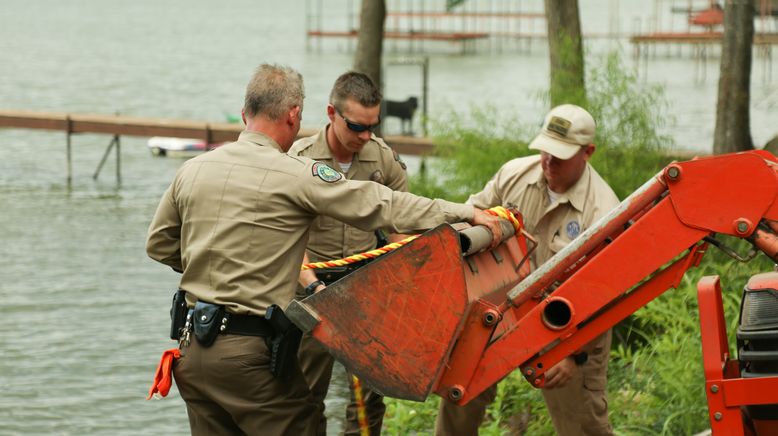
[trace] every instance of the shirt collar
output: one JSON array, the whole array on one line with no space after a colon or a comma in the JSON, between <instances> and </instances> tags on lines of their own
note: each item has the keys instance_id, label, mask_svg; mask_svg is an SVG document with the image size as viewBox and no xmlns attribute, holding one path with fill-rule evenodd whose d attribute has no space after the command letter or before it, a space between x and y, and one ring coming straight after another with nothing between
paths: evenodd
<instances>
[{"instance_id":1,"label":"shirt collar","mask_svg":"<svg viewBox=\"0 0 778 436\"><path fill-rule=\"evenodd\" d=\"M329 124L318 131L314 136L310 146L311 150L310 158L316 160L320 160L327 159L332 160L333 158L326 139L326 134Z\"/></svg>"},{"instance_id":2,"label":"shirt collar","mask_svg":"<svg viewBox=\"0 0 778 436\"><path fill-rule=\"evenodd\" d=\"M327 129L330 128L330 124L329 124L323 128L314 136L312 141L310 159L319 160L327 159L334 160L331 151L327 142ZM375 143L374 145L378 145L376 136L371 133L371 139L356 156L356 159L360 161L379 161L379 147L371 145L371 143Z\"/></svg>"},{"instance_id":3,"label":"shirt collar","mask_svg":"<svg viewBox=\"0 0 778 436\"><path fill-rule=\"evenodd\" d=\"M283 152L282 147L271 138L262 132L244 130L239 136L238 141L244 141L252 143L261 146L266 146L271 147L279 151L279 152Z\"/></svg>"},{"instance_id":4,"label":"shirt collar","mask_svg":"<svg viewBox=\"0 0 778 436\"><path fill-rule=\"evenodd\" d=\"M578 211L583 212L585 202L589 183L591 169L589 163L587 163L583 173L576 183L564 193L559 193L558 203L568 202ZM538 177L535 183L544 193L548 189L548 185L545 179L540 162L538 162Z\"/></svg>"}]
</instances>

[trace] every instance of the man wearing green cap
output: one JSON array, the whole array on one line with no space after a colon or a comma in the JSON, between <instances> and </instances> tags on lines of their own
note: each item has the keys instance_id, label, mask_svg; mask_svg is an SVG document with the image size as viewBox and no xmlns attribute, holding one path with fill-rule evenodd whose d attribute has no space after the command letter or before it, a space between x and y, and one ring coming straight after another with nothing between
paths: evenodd
<instances>
[{"instance_id":1,"label":"man wearing green cap","mask_svg":"<svg viewBox=\"0 0 778 436\"><path fill-rule=\"evenodd\" d=\"M619 204L619 200L608 185L588 162L595 150L594 140L596 124L592 116L580 106L566 104L553 108L546 117L541 131L528 148L540 151L540 155L518 158L505 163L480 192L469 197L468 203L480 208L503 206L515 208L522 213L527 231L536 238L538 245L532 256L533 269L543 264L595 222ZM546 383L542 392L556 431L560 436L579 435L611 435L612 429L608 420L606 395L608 355L612 336L609 330L575 354L561 361L546 372ZM436 426L436 435L477 435L487 406L495 399L496 388L496 384L462 407L445 400L441 401Z\"/></svg>"}]
</instances>

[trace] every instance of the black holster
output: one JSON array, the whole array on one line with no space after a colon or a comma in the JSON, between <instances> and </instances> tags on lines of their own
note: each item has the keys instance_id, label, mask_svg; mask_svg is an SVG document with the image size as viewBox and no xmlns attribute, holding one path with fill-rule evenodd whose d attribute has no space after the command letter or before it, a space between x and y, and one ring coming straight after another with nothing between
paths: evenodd
<instances>
[{"instance_id":1,"label":"black holster","mask_svg":"<svg viewBox=\"0 0 778 436\"><path fill-rule=\"evenodd\" d=\"M227 319L224 306L198 301L195 305L193 312L193 320L195 337L202 347L210 347L220 332L222 327L226 325Z\"/></svg>"},{"instance_id":2,"label":"black holster","mask_svg":"<svg viewBox=\"0 0 778 436\"><path fill-rule=\"evenodd\" d=\"M337 266L331 267L321 268L314 270L314 272L317 278L322 281L328 286L335 282L352 273L358 268L350 265L344 266Z\"/></svg>"},{"instance_id":3,"label":"black holster","mask_svg":"<svg viewBox=\"0 0 778 436\"><path fill-rule=\"evenodd\" d=\"M170 311L171 321L170 338L174 340L179 340L186 321L186 316L188 311L185 297L187 293L183 290L178 290L173 294L172 305Z\"/></svg>"},{"instance_id":4,"label":"black holster","mask_svg":"<svg viewBox=\"0 0 778 436\"><path fill-rule=\"evenodd\" d=\"M286 317L281 308L276 305L272 305L267 309L265 317L271 325L274 332L271 337L266 338L267 344L270 351L270 369L273 376L283 380L288 379L291 374L293 369L298 366L297 357L298 349L302 335L302 331Z\"/></svg>"},{"instance_id":5,"label":"black holster","mask_svg":"<svg viewBox=\"0 0 778 436\"><path fill-rule=\"evenodd\" d=\"M371 257L357 262L341 266L318 268L313 270L318 280L321 280L328 286L350 274L374 260ZM376 248L381 248L389 243L386 236L382 230L376 230L375 235L377 239L377 243Z\"/></svg>"},{"instance_id":6,"label":"black holster","mask_svg":"<svg viewBox=\"0 0 778 436\"><path fill-rule=\"evenodd\" d=\"M328 286L354 272L372 261L374 259L366 259L355 263L342 266L337 266L321 268L318 268L314 270L317 279L321 280Z\"/></svg>"}]
</instances>

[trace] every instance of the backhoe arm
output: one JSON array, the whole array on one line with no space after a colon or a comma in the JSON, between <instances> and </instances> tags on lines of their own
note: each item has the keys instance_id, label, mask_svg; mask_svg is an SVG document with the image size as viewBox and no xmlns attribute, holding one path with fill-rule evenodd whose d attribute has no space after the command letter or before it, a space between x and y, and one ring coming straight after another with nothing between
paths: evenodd
<instances>
[{"instance_id":1,"label":"backhoe arm","mask_svg":"<svg viewBox=\"0 0 778 436\"><path fill-rule=\"evenodd\" d=\"M533 385L542 386L545 371L586 344L669 288L677 286L686 269L698 265L706 244L697 244L713 232L747 238L773 258L776 252L775 237L768 225L778 218L776 199L778 192L775 158L768 153L750 152L671 164L627 199L618 207L510 291L505 312L520 310L528 301L539 300L538 304L489 342L469 382L460 384L465 387L460 402L464 403L518 367ZM440 386L437 392L451 397L452 386ZM762 228L756 225L764 220Z\"/></svg>"},{"instance_id":2,"label":"backhoe arm","mask_svg":"<svg viewBox=\"0 0 778 436\"><path fill-rule=\"evenodd\" d=\"M755 151L698 159L669 165L537 270L529 273L526 260L532 243L521 231L493 251L470 254L451 227L445 224L329 286L326 290L289 306L289 317L329 349L332 355L374 389L393 397L422 401L431 391L463 405L518 367L533 386L543 386L544 372L668 289L676 287L687 269L698 264L714 234L719 233L747 239L773 259L778 259L778 178L776 157L768 153Z\"/></svg>"}]
</instances>

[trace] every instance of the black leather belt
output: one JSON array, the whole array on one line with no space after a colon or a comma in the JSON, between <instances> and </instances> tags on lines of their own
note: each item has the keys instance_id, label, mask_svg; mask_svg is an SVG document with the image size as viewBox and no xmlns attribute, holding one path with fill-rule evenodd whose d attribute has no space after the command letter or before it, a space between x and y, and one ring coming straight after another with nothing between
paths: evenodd
<instances>
[{"instance_id":1,"label":"black leather belt","mask_svg":"<svg viewBox=\"0 0 778 436\"><path fill-rule=\"evenodd\" d=\"M256 336L267 337L272 336L274 332L268 320L259 316L234 314L228 313L229 318L224 329L219 331L222 334L229 334L249 336Z\"/></svg>"}]
</instances>

